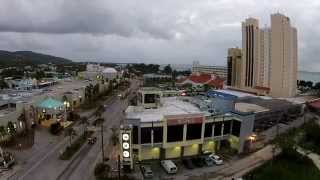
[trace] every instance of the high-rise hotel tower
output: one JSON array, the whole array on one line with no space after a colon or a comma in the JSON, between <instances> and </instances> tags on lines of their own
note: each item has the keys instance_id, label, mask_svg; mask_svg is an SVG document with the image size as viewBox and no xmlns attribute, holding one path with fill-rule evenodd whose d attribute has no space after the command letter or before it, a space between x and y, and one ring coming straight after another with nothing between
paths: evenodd
<instances>
[{"instance_id":1,"label":"high-rise hotel tower","mask_svg":"<svg viewBox=\"0 0 320 180\"><path fill-rule=\"evenodd\" d=\"M232 73L241 77L239 83L230 83L228 85L241 89L254 92L265 92L264 94L274 97L291 97L296 94L297 70L297 61L298 57L297 52L297 32L296 28L292 27L290 23L290 19L282 14L277 13L271 15L271 27L259 28L259 21L254 18L249 18L242 22L242 38L241 63L235 71L235 66L228 66L230 77L228 77L229 81L232 82L233 77L231 72L237 71L237 73ZM235 60L228 50L228 65L232 65L231 61L235 61Z\"/></svg>"}]
</instances>

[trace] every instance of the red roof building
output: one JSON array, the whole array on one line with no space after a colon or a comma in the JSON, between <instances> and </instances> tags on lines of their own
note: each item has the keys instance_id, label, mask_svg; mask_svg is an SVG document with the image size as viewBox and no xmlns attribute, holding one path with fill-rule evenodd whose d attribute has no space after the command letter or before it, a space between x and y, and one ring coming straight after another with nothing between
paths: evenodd
<instances>
[{"instance_id":1,"label":"red roof building","mask_svg":"<svg viewBox=\"0 0 320 180\"><path fill-rule=\"evenodd\" d=\"M191 74L190 76L185 78L179 79L176 83L179 87L179 85L182 86L186 84L192 84L193 86L204 85L206 84L210 86L218 89L222 89L224 84L224 80L213 74Z\"/></svg>"}]
</instances>

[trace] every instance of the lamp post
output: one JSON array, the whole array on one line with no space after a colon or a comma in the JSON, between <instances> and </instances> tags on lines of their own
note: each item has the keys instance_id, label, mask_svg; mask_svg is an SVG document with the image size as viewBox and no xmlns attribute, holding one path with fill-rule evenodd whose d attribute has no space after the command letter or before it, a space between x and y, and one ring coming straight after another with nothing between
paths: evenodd
<instances>
[{"instance_id":1,"label":"lamp post","mask_svg":"<svg viewBox=\"0 0 320 180\"><path fill-rule=\"evenodd\" d=\"M69 102L65 101L64 100L65 112L65 119L67 122L67 109L69 108L70 104Z\"/></svg>"}]
</instances>

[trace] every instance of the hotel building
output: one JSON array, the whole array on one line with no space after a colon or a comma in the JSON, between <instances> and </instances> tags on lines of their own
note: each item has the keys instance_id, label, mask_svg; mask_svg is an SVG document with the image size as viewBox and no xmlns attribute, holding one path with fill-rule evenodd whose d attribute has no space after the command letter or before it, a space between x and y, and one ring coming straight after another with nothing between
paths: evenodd
<instances>
[{"instance_id":1,"label":"hotel building","mask_svg":"<svg viewBox=\"0 0 320 180\"><path fill-rule=\"evenodd\" d=\"M277 13L271 15L271 27L259 28L259 21L254 18L247 18L242 24L242 59L241 68L237 68L233 63L229 62L231 56L229 50L228 53L228 69L231 75L237 74L240 78L240 83L232 83L232 79L235 80L234 76L230 77L229 85L235 88L263 95L268 95L274 97L290 97L295 96L296 92L297 70L297 32L296 28L292 27L290 23L290 19L282 14Z\"/></svg>"}]
</instances>

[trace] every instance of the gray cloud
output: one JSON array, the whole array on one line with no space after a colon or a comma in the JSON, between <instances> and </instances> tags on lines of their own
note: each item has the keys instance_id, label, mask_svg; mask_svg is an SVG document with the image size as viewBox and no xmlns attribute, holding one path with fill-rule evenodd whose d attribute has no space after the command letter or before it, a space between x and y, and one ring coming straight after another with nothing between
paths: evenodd
<instances>
[{"instance_id":1,"label":"gray cloud","mask_svg":"<svg viewBox=\"0 0 320 180\"><path fill-rule=\"evenodd\" d=\"M290 17L293 25L297 27L299 38L299 68L314 71L320 71L320 64L317 58L320 56L318 48L320 37L319 33L320 27L320 2L309 0L304 0L293 3L289 0L280 1L276 0L205 0L201 1L187 0L164 0L160 1L140 0L53 0L12 0L0 2L0 49L15 50L32 50L70 58L77 60L90 59L96 59L101 61L130 62L140 61L144 62L189 64L194 60L199 60L202 64L225 65L227 48L241 45L241 21L250 16L260 19L260 27L269 24L270 14L279 11Z\"/></svg>"}]
</instances>

